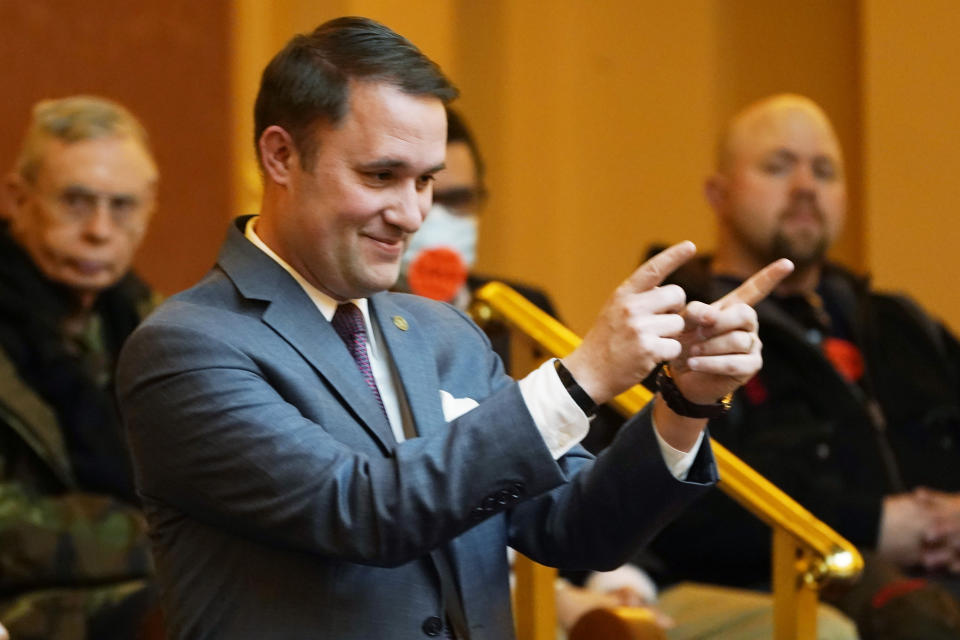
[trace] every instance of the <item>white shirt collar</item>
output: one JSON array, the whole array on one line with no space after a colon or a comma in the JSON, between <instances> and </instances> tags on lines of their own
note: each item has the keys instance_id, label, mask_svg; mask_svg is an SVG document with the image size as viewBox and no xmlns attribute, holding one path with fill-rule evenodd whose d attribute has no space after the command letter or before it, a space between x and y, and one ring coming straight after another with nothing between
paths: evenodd
<instances>
[{"instance_id":1,"label":"white shirt collar","mask_svg":"<svg viewBox=\"0 0 960 640\"><path fill-rule=\"evenodd\" d=\"M245 237L277 263L297 281L327 320L331 320L340 302L316 288L292 267L263 242L255 232L255 224L260 216L253 216L247 221L244 232ZM363 315L368 336L368 341L375 341L374 335L370 321L368 307L368 300L364 298L349 300L359 307Z\"/></svg>"}]
</instances>

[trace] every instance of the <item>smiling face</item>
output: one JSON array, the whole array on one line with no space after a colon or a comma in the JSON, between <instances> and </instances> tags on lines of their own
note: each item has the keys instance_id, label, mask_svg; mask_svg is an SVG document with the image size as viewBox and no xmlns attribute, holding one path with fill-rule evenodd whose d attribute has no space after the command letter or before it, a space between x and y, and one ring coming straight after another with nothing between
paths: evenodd
<instances>
[{"instance_id":1,"label":"smiling face","mask_svg":"<svg viewBox=\"0 0 960 640\"><path fill-rule=\"evenodd\" d=\"M744 270L755 270L776 258L787 257L794 261L799 271L819 265L841 229L845 215L846 197L841 150L831 127L823 113L810 102L799 99L780 98L760 105L744 113L734 124L727 140L723 165L708 187L711 201L718 213L721 229L721 252L734 257Z\"/></svg>"},{"instance_id":2,"label":"smiling face","mask_svg":"<svg viewBox=\"0 0 960 640\"><path fill-rule=\"evenodd\" d=\"M430 208L433 176L444 166L446 119L442 102L436 97L410 95L387 83L351 81L348 113L337 125L321 122L314 133L317 142L315 156L305 170L284 129L269 126L261 137L261 154L267 179L263 212L256 230L265 243L317 288L338 300L364 297L392 287L398 277L400 260L410 235L418 229Z\"/></svg>"},{"instance_id":3,"label":"smiling face","mask_svg":"<svg viewBox=\"0 0 960 640\"><path fill-rule=\"evenodd\" d=\"M89 306L99 292L116 283L129 269L135 252L141 242L154 207L157 172L151 157L139 142L127 135L112 135L68 143L52 138L45 142L35 178L29 181L19 176L12 178L15 204L11 221L11 233L47 278L68 287L76 293L82 306Z\"/></svg>"}]
</instances>

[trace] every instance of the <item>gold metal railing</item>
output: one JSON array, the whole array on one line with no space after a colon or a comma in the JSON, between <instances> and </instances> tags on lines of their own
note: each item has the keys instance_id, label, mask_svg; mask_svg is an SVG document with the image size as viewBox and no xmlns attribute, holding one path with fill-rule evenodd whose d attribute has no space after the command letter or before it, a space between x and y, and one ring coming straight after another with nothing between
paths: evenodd
<instances>
[{"instance_id":1,"label":"gold metal railing","mask_svg":"<svg viewBox=\"0 0 960 640\"><path fill-rule=\"evenodd\" d=\"M718 487L773 529L774 640L811 640L816 637L816 611L819 589L829 581L854 580L862 572L863 560L855 547L717 442L710 440L720 477ZM504 284L493 281L477 291L471 312L480 325L494 321L502 322L509 328L512 338L511 360L522 360L523 351L531 354L530 341L549 356L562 357L570 353L581 341L578 336ZM552 593L553 573L521 564L518 568L517 616L519 637L523 640L538 640L555 637L555 614L552 604L544 604L545 593ZM638 384L615 398L611 404L625 416L633 415L652 399L651 391ZM533 363L529 360L511 368L513 374L532 369ZM520 336L529 343L524 350ZM527 594L537 597L527 601Z\"/></svg>"}]
</instances>

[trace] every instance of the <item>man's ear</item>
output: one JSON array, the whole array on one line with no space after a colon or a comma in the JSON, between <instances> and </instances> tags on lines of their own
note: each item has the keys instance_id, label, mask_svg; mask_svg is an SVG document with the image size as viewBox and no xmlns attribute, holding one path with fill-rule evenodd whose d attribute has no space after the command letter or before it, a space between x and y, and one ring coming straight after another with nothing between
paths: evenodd
<instances>
[{"instance_id":1,"label":"man's ear","mask_svg":"<svg viewBox=\"0 0 960 640\"><path fill-rule=\"evenodd\" d=\"M23 214L29 196L26 183L22 176L15 172L11 172L3 176L2 186L0 184L0 220L6 220L12 223Z\"/></svg>"},{"instance_id":2,"label":"man's ear","mask_svg":"<svg viewBox=\"0 0 960 640\"><path fill-rule=\"evenodd\" d=\"M271 125L264 130L259 138L258 145L261 163L266 177L276 183L286 185L289 181L291 172L295 163L299 163L299 157L291 135L283 128L277 125Z\"/></svg>"},{"instance_id":3,"label":"man's ear","mask_svg":"<svg viewBox=\"0 0 960 640\"><path fill-rule=\"evenodd\" d=\"M704 187L704 194L707 201L712 208L718 213L724 210L727 197L728 187L728 178L724 175L720 173L714 173L705 180Z\"/></svg>"}]
</instances>

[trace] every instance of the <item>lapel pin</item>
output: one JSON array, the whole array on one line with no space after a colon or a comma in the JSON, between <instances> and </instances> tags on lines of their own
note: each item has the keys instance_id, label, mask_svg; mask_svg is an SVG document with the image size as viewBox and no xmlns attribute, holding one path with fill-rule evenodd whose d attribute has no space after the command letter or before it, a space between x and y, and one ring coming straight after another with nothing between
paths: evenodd
<instances>
[{"instance_id":1,"label":"lapel pin","mask_svg":"<svg viewBox=\"0 0 960 640\"><path fill-rule=\"evenodd\" d=\"M392 317L393 322L396 327L402 331L407 331L409 326L407 320L401 316L397 315Z\"/></svg>"}]
</instances>

